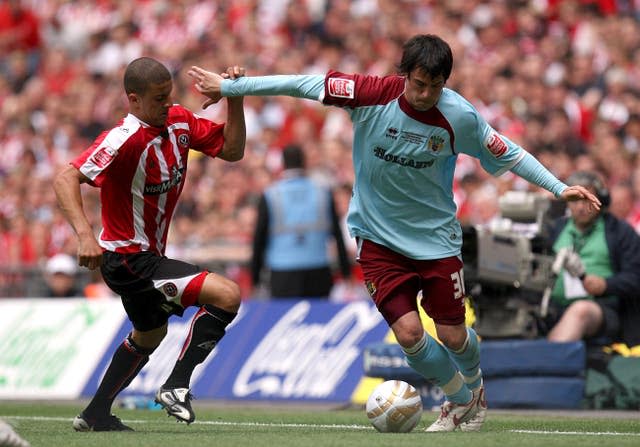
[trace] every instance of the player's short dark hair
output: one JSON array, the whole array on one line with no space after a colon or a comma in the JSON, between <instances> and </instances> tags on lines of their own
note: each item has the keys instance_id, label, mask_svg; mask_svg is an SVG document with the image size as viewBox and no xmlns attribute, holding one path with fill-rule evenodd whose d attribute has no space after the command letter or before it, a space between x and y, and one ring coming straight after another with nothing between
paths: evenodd
<instances>
[{"instance_id":1,"label":"player's short dark hair","mask_svg":"<svg viewBox=\"0 0 640 447\"><path fill-rule=\"evenodd\" d=\"M446 82L452 72L453 60L452 51L448 43L436 35L428 34L417 35L408 40L403 46L403 51L401 61L398 66L399 73L408 74L417 67L434 78L442 74Z\"/></svg>"},{"instance_id":2,"label":"player's short dark hair","mask_svg":"<svg viewBox=\"0 0 640 447\"><path fill-rule=\"evenodd\" d=\"M299 146L295 145L288 145L283 150L283 164L285 169L301 169L305 167L305 158L303 150Z\"/></svg>"},{"instance_id":3,"label":"player's short dark hair","mask_svg":"<svg viewBox=\"0 0 640 447\"><path fill-rule=\"evenodd\" d=\"M132 61L126 68L124 76L124 89L127 94L133 93L144 94L148 86L152 84L160 84L171 80L172 76L168 69L160 62L150 57L141 57Z\"/></svg>"}]
</instances>

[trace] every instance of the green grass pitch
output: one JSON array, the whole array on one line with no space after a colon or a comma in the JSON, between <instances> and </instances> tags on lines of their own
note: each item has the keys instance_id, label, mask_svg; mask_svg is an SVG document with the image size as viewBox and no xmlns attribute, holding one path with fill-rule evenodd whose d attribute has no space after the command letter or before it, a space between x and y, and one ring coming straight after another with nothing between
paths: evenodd
<instances>
[{"instance_id":1,"label":"green grass pitch","mask_svg":"<svg viewBox=\"0 0 640 447\"><path fill-rule=\"evenodd\" d=\"M225 405L221 403L193 402L198 420L189 426L175 422L160 411L115 409L114 412L136 431L132 433L75 433L71 426L72 419L82 407L82 403L0 402L0 417L11 424L34 447L162 447L214 446L219 447L292 447L321 446L360 447L391 446L442 447L446 446L465 447L514 446L519 447L552 446L608 447L640 446L640 414L626 412L616 416L616 412L599 413L527 412L489 411L487 420L481 433L426 433L422 430L437 417L436 412L425 412L417 428L409 434L380 434L371 427L362 409L344 409L338 410L322 408L260 404L253 406Z\"/></svg>"}]
</instances>

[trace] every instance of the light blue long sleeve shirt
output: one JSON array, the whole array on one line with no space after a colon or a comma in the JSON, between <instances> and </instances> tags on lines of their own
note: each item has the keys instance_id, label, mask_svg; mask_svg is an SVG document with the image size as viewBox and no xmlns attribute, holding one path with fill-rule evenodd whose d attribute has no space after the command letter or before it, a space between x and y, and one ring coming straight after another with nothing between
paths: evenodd
<instances>
[{"instance_id":1,"label":"light blue long sleeve shirt","mask_svg":"<svg viewBox=\"0 0 640 447\"><path fill-rule=\"evenodd\" d=\"M342 107L352 119L354 135L352 153L355 172L355 182L347 221L351 235L376 242L410 258L424 260L460 255L463 232L456 217L456 207L453 197L454 170L458 154L463 153L478 159L485 170L495 176L511 171L558 196L567 187L521 147L493 129L470 103L455 91L445 88L437 104L427 111L417 111L410 106L404 97L404 78L400 76L377 77L331 71L325 75L282 75L240 78L222 81L222 96L265 96L282 95L315 100L327 105Z\"/></svg>"}]
</instances>

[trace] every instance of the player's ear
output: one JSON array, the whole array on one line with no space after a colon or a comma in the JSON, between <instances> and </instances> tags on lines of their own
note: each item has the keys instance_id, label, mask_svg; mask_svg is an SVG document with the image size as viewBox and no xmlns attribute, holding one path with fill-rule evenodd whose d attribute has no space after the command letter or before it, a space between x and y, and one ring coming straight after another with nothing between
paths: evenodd
<instances>
[{"instance_id":1,"label":"player's ear","mask_svg":"<svg viewBox=\"0 0 640 447\"><path fill-rule=\"evenodd\" d=\"M131 92L133 93L127 93L127 97L130 104L137 104L141 102L141 96L136 93Z\"/></svg>"}]
</instances>

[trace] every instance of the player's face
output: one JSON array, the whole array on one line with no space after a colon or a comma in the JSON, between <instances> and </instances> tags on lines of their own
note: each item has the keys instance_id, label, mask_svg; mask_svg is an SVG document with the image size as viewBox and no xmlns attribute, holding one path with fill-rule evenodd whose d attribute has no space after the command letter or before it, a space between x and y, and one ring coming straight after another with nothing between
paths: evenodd
<instances>
[{"instance_id":1,"label":"player's face","mask_svg":"<svg viewBox=\"0 0 640 447\"><path fill-rule=\"evenodd\" d=\"M169 109L172 104L171 96L172 86L172 80L167 82L156 84L151 84L143 95L136 95L137 117L148 124L159 127L164 126L167 118Z\"/></svg>"},{"instance_id":2,"label":"player's face","mask_svg":"<svg viewBox=\"0 0 640 447\"><path fill-rule=\"evenodd\" d=\"M426 111L435 105L440 97L446 81L442 75L432 78L429 74L418 68L410 72L407 76L405 83L405 97L411 106L415 109L421 111Z\"/></svg>"}]
</instances>

